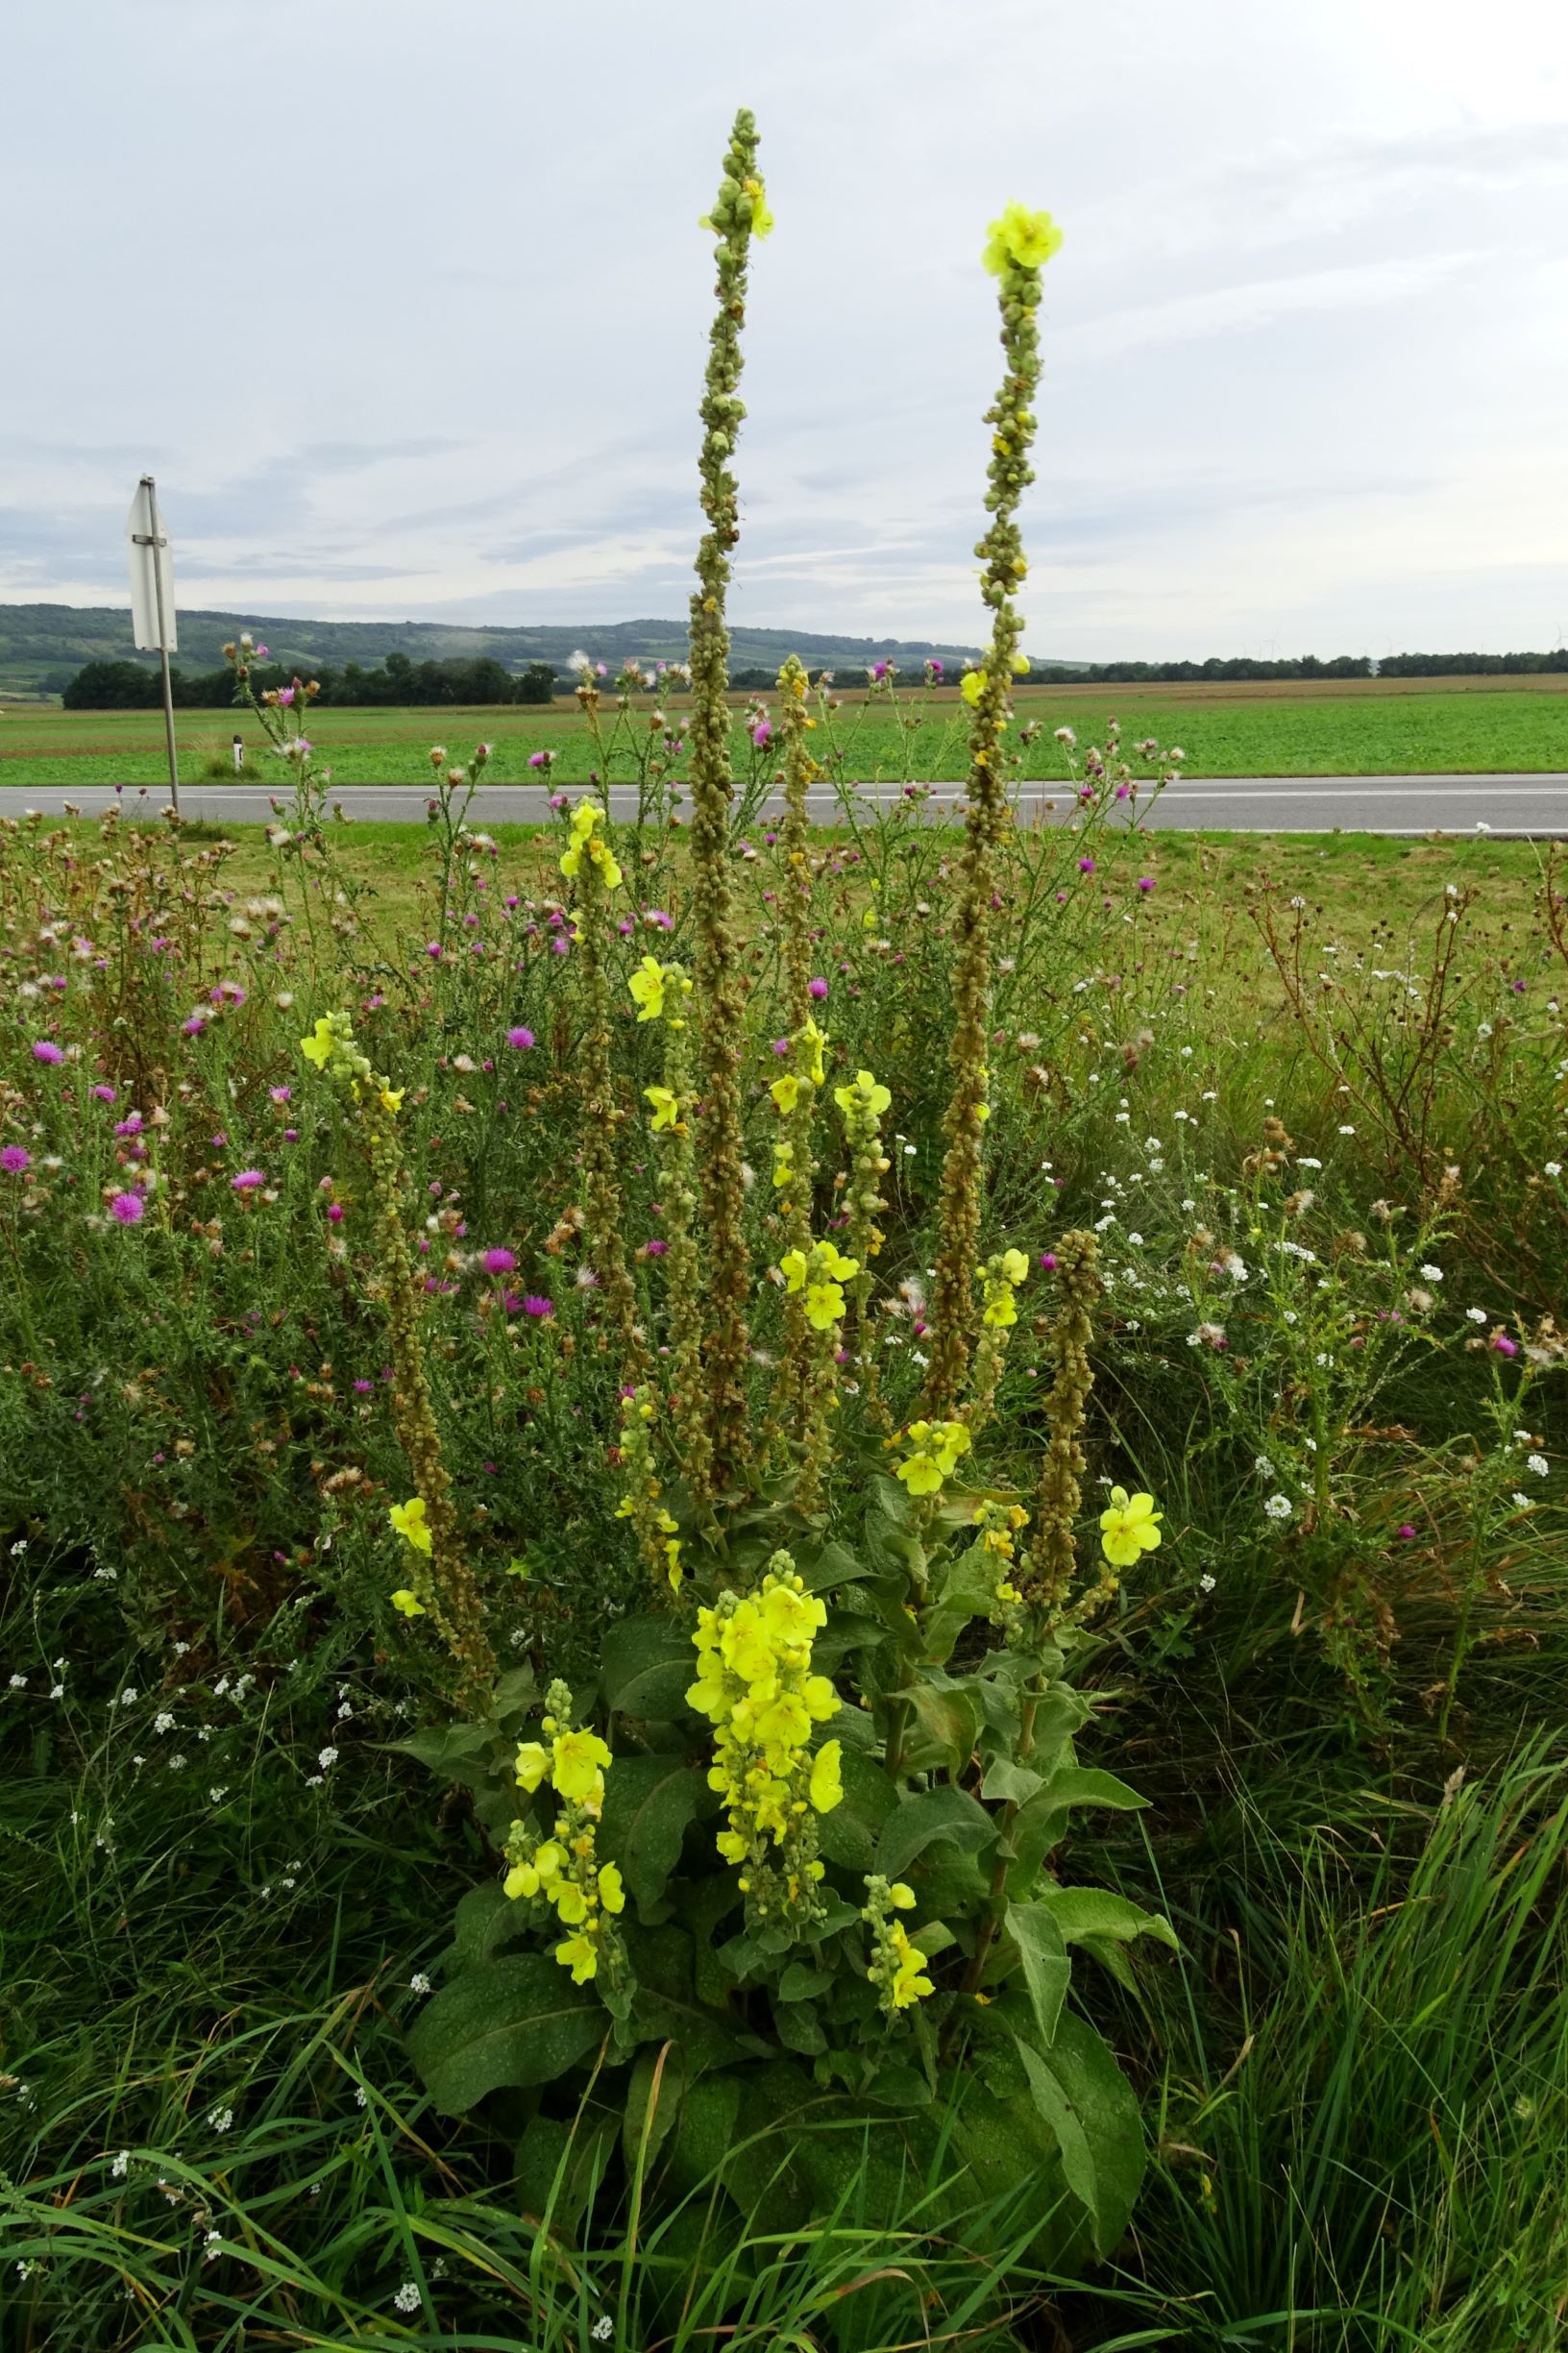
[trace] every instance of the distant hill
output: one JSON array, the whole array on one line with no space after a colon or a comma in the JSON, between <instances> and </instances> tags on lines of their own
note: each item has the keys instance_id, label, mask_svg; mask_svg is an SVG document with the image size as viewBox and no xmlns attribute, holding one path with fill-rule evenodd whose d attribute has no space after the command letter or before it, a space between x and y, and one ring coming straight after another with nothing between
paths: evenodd
<instances>
[{"instance_id":1,"label":"distant hill","mask_svg":"<svg viewBox=\"0 0 1568 2353\"><path fill-rule=\"evenodd\" d=\"M178 662L188 673L219 667L224 644L247 629L267 645L274 659L295 668L340 667L349 660L373 668L394 651L421 660L489 654L514 673L540 659L561 669L578 648L615 669L625 660L683 660L687 649L685 621L648 619L610 624L501 627L421 622L368 623L181 609ZM134 653L129 608L0 603L0 694L58 694L77 669L91 659L135 658L152 663L156 657ZM732 667L777 669L792 650L812 668L841 666L849 673L880 660L893 661L906 676L918 676L927 657L957 666L979 648L926 641L863 638L784 629L735 626L732 630Z\"/></svg>"}]
</instances>

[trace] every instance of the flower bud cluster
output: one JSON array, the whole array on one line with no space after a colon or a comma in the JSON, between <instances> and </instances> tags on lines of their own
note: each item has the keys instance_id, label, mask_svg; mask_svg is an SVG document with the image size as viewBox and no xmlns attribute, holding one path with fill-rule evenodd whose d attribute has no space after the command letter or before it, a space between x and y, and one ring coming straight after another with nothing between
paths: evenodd
<instances>
[{"instance_id":1,"label":"flower bud cluster","mask_svg":"<svg viewBox=\"0 0 1568 2353\"><path fill-rule=\"evenodd\" d=\"M570 879L579 875L585 856L596 870L606 892L614 891L623 880L622 870L602 834L604 812L599 805L582 800L573 810L570 822L571 842L560 861L560 871Z\"/></svg>"},{"instance_id":2,"label":"flower bud cluster","mask_svg":"<svg viewBox=\"0 0 1568 2353\"><path fill-rule=\"evenodd\" d=\"M617 1516L632 1520L646 1562L656 1580L667 1580L672 1591L678 1591L684 1577L677 1523L661 1501L662 1489L651 1443L651 1429L657 1415L654 1390L646 1384L622 1393L620 1455L628 1486L617 1507Z\"/></svg>"},{"instance_id":3,"label":"flower bud cluster","mask_svg":"<svg viewBox=\"0 0 1568 2353\"><path fill-rule=\"evenodd\" d=\"M835 1716L841 1704L829 1678L811 1673L812 1639L827 1618L824 1605L807 1591L787 1552L778 1552L752 1596L723 1592L713 1607L699 1610L695 1639L698 1679L687 1689L688 1703L716 1726L715 1755L708 1781L725 1802L726 1826L716 1841L724 1860L740 1865L748 1924L808 1925L822 1913L818 1887L824 1871L817 1856L817 1819L842 1802L841 1744L832 1738L811 1752L812 1728Z\"/></svg>"},{"instance_id":4,"label":"flower bud cluster","mask_svg":"<svg viewBox=\"0 0 1568 2353\"><path fill-rule=\"evenodd\" d=\"M912 1942L895 1913L915 1907L915 1893L903 1882L889 1882L885 1876L873 1875L867 1877L868 1901L860 1914L870 1931L871 1952L867 1973L879 1992L879 2003L884 2014L891 2020L935 1991L934 1981L924 1973L926 1957Z\"/></svg>"},{"instance_id":5,"label":"flower bud cluster","mask_svg":"<svg viewBox=\"0 0 1568 2353\"><path fill-rule=\"evenodd\" d=\"M549 1687L541 1728L550 1745L530 1740L519 1745L515 1766L519 1788L530 1797L544 1785L551 1789L560 1805L548 1836L541 1838L531 1822L514 1819L506 1843L505 1895L511 1900L542 1898L551 1904L567 1934L554 1949L554 1960L571 1971L576 1985L602 1976L609 1991L626 1974L625 1955L614 1920L625 1907L625 1890L617 1864L598 1861L596 1844L605 1791L605 1775L613 1760L609 1748L596 1732L572 1726L573 1694L558 1680Z\"/></svg>"},{"instance_id":6,"label":"flower bud cluster","mask_svg":"<svg viewBox=\"0 0 1568 2353\"><path fill-rule=\"evenodd\" d=\"M959 1458L971 1450L970 1431L966 1423L957 1419L932 1422L920 1419L910 1424L898 1439L887 1443L902 1442L910 1451L895 1468L895 1476L904 1483L909 1493L916 1497L935 1495L955 1472Z\"/></svg>"}]
</instances>

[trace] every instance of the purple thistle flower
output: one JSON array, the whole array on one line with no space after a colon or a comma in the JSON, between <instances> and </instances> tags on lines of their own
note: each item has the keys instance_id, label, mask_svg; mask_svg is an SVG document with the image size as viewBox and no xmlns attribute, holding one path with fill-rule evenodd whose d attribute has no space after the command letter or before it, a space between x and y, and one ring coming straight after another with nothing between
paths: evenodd
<instances>
[{"instance_id":1,"label":"purple thistle flower","mask_svg":"<svg viewBox=\"0 0 1568 2353\"><path fill-rule=\"evenodd\" d=\"M1056 1270L1058 1262L1056 1256L1048 1251L1041 1254L1039 1261L1040 1266L1043 1271L1052 1272Z\"/></svg>"},{"instance_id":2,"label":"purple thistle flower","mask_svg":"<svg viewBox=\"0 0 1568 2353\"><path fill-rule=\"evenodd\" d=\"M53 1066L61 1064L64 1060L63 1050L51 1040L40 1040L34 1042L32 1049L33 1058L38 1063Z\"/></svg>"},{"instance_id":3,"label":"purple thistle flower","mask_svg":"<svg viewBox=\"0 0 1568 2353\"><path fill-rule=\"evenodd\" d=\"M553 1303L549 1297L530 1294L525 1296L523 1303L524 1312L529 1316L538 1319L547 1319L552 1317L554 1312Z\"/></svg>"},{"instance_id":4,"label":"purple thistle flower","mask_svg":"<svg viewBox=\"0 0 1568 2353\"><path fill-rule=\"evenodd\" d=\"M142 1133L143 1121L139 1112L133 1111L126 1118L115 1124L114 1131L115 1135L121 1137L134 1137Z\"/></svg>"},{"instance_id":5,"label":"purple thistle flower","mask_svg":"<svg viewBox=\"0 0 1568 2353\"><path fill-rule=\"evenodd\" d=\"M8 1174L20 1175L31 1165L31 1156L24 1147L12 1144L0 1149L0 1169Z\"/></svg>"},{"instance_id":6,"label":"purple thistle flower","mask_svg":"<svg viewBox=\"0 0 1568 2353\"><path fill-rule=\"evenodd\" d=\"M1137 887L1141 892L1146 894L1153 891L1156 885L1154 877L1140 877L1138 881Z\"/></svg>"},{"instance_id":7,"label":"purple thistle flower","mask_svg":"<svg viewBox=\"0 0 1568 2353\"><path fill-rule=\"evenodd\" d=\"M1095 863L1091 858L1085 856L1078 861L1078 868L1081 872L1090 874L1096 870Z\"/></svg>"},{"instance_id":8,"label":"purple thistle flower","mask_svg":"<svg viewBox=\"0 0 1568 2353\"><path fill-rule=\"evenodd\" d=\"M145 1205L142 1196L135 1192L124 1191L114 1194L109 1205L110 1215L123 1226L131 1226L140 1222L144 1216Z\"/></svg>"},{"instance_id":9,"label":"purple thistle flower","mask_svg":"<svg viewBox=\"0 0 1568 2353\"><path fill-rule=\"evenodd\" d=\"M492 1275L511 1274L516 1268L515 1253L504 1247L495 1247L485 1251L482 1256L482 1264L486 1272Z\"/></svg>"},{"instance_id":10,"label":"purple thistle flower","mask_svg":"<svg viewBox=\"0 0 1568 2353\"><path fill-rule=\"evenodd\" d=\"M1506 1333L1500 1332L1493 1335L1489 1343L1492 1350L1505 1358L1512 1358L1518 1354L1518 1343Z\"/></svg>"},{"instance_id":11,"label":"purple thistle flower","mask_svg":"<svg viewBox=\"0 0 1568 2353\"><path fill-rule=\"evenodd\" d=\"M754 746L759 748L766 748L772 738L772 723L764 719L751 731L751 740Z\"/></svg>"},{"instance_id":12,"label":"purple thistle flower","mask_svg":"<svg viewBox=\"0 0 1568 2353\"><path fill-rule=\"evenodd\" d=\"M669 1246L667 1240L661 1238L655 1238L649 1240L645 1245L646 1254L650 1258L660 1257L666 1254Z\"/></svg>"},{"instance_id":13,"label":"purple thistle flower","mask_svg":"<svg viewBox=\"0 0 1568 2353\"><path fill-rule=\"evenodd\" d=\"M534 1034L527 1026L519 1025L508 1029L506 1033L506 1044L517 1051L526 1051L531 1049L535 1043Z\"/></svg>"},{"instance_id":14,"label":"purple thistle flower","mask_svg":"<svg viewBox=\"0 0 1568 2353\"><path fill-rule=\"evenodd\" d=\"M808 984L808 991L811 996L819 1001L826 998L829 993L828 983L824 977L813 977Z\"/></svg>"},{"instance_id":15,"label":"purple thistle flower","mask_svg":"<svg viewBox=\"0 0 1568 2353\"><path fill-rule=\"evenodd\" d=\"M231 1180L232 1189L239 1192L247 1192L263 1187L267 1180L264 1172L258 1169L248 1169L239 1172Z\"/></svg>"},{"instance_id":16,"label":"purple thistle flower","mask_svg":"<svg viewBox=\"0 0 1568 2353\"><path fill-rule=\"evenodd\" d=\"M116 1099L116 1091L113 1087L100 1084L92 1088L90 1091L94 1098L107 1104L112 1104Z\"/></svg>"}]
</instances>

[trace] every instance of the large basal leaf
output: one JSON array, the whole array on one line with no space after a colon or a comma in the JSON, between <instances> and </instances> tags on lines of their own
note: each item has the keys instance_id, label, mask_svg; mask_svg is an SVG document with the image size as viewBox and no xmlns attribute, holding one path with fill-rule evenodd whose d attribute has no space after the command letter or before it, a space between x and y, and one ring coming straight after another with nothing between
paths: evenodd
<instances>
[{"instance_id":1,"label":"large basal leaf","mask_svg":"<svg viewBox=\"0 0 1568 2353\"><path fill-rule=\"evenodd\" d=\"M576 1987L569 1972L545 1954L527 1954L483 1961L436 1992L416 2021L407 2041L412 2059L437 2108L447 2115L463 2115L487 2094L502 2087L527 2087L554 2079L601 2042L609 2026L606 2015L591 1985Z\"/></svg>"},{"instance_id":2,"label":"large basal leaf","mask_svg":"<svg viewBox=\"0 0 1568 2353\"><path fill-rule=\"evenodd\" d=\"M684 1694L697 1676L696 1656L688 1633L666 1617L639 1617L623 1620L607 1629L601 1642L600 1683L604 1704L612 1711L631 1718L662 1722L676 1721L688 1714Z\"/></svg>"},{"instance_id":3,"label":"large basal leaf","mask_svg":"<svg viewBox=\"0 0 1568 2353\"><path fill-rule=\"evenodd\" d=\"M937 1842L952 1843L967 1851L975 1852L995 1836L994 1824L985 1808L966 1791L953 1785L942 1785L929 1790L902 1795L883 1829L875 1850L875 1871L891 1879L900 1878L926 1848Z\"/></svg>"},{"instance_id":4,"label":"large basal leaf","mask_svg":"<svg viewBox=\"0 0 1568 2353\"><path fill-rule=\"evenodd\" d=\"M698 1815L714 1809L703 1770L681 1756L635 1755L618 1757L607 1776L600 1842L603 1853L619 1863L627 1888L640 1904L657 1902L679 1858L686 1829Z\"/></svg>"},{"instance_id":5,"label":"large basal leaf","mask_svg":"<svg viewBox=\"0 0 1568 2353\"><path fill-rule=\"evenodd\" d=\"M1138 2100L1102 2037L1082 2019L1068 2011L1061 2019L1051 2051L1043 2056L1019 2044L1036 2108L1057 2135L1068 2186L1088 2213L1095 2252L1104 2259L1113 2252L1127 2227L1146 2168L1146 2146Z\"/></svg>"},{"instance_id":6,"label":"large basal leaf","mask_svg":"<svg viewBox=\"0 0 1568 2353\"><path fill-rule=\"evenodd\" d=\"M453 1921L453 1942L441 1957L442 1974L449 1977L493 1956L509 1943L527 1933L527 1907L507 1900L499 1878L486 1881L469 1890L457 1903Z\"/></svg>"},{"instance_id":7,"label":"large basal leaf","mask_svg":"<svg viewBox=\"0 0 1568 2353\"><path fill-rule=\"evenodd\" d=\"M1046 1906L1039 1903L1009 1903L1004 1924L1006 1937L1017 1953L1041 2044L1048 2049L1054 2039L1070 1977L1070 1966L1062 1933Z\"/></svg>"}]
</instances>

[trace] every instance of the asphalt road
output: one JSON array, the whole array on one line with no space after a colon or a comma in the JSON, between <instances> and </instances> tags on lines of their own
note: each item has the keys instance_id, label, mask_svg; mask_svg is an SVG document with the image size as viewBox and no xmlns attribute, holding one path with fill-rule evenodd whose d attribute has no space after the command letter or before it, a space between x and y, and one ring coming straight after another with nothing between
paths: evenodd
<instances>
[{"instance_id":1,"label":"asphalt road","mask_svg":"<svg viewBox=\"0 0 1568 2353\"><path fill-rule=\"evenodd\" d=\"M1434 831L1547 837L1568 836L1568 773L1183 779L1164 795L1144 821L1156 828L1321 833L1338 829L1419 837ZM97 815L118 797L126 810L154 813L168 800L164 787L51 786L7 788L0 795L0 807L62 815L67 801L86 815ZM181 808L185 817L238 822L266 821L272 815L271 795L259 786L190 785L182 788ZM355 819L423 821L429 797L426 787L355 785L333 790L330 798ZM494 784L477 792L468 815L471 824L539 821L548 815L548 787ZM1028 785L1020 797L1020 816L1066 819L1074 808L1070 788ZM818 788L808 797L812 816L827 824L839 815L839 799L830 789ZM857 787L854 799L868 810L897 799L898 787ZM948 784L935 788L928 810L949 812L962 788ZM621 819L636 814L634 794L612 788L612 814ZM574 799L583 788L566 787Z\"/></svg>"}]
</instances>

